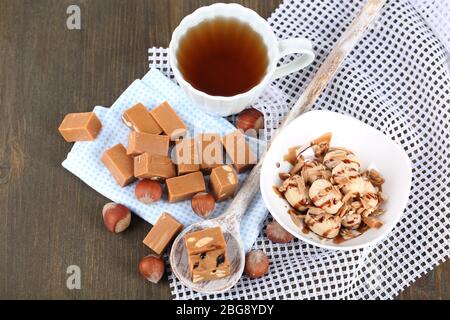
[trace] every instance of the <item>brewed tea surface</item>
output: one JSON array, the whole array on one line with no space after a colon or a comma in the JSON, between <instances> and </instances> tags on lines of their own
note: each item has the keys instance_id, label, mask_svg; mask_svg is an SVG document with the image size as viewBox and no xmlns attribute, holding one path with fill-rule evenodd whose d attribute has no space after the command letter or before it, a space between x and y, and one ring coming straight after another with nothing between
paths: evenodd
<instances>
[{"instance_id":1,"label":"brewed tea surface","mask_svg":"<svg viewBox=\"0 0 450 320\"><path fill-rule=\"evenodd\" d=\"M247 91L258 84L264 77L268 64L268 58L267 49L260 35L251 28L248 24L233 18L220 17L204 21L197 26L190 28L180 41L177 56L179 68L185 80L189 82L194 88L213 96L233 96Z\"/></svg>"}]
</instances>

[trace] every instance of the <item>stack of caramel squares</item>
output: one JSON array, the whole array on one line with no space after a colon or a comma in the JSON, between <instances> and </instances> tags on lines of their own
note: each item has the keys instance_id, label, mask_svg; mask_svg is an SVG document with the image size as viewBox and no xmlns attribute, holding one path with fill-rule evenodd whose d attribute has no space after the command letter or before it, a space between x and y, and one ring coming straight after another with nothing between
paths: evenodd
<instances>
[{"instance_id":1,"label":"stack of caramel squares","mask_svg":"<svg viewBox=\"0 0 450 320\"><path fill-rule=\"evenodd\" d=\"M140 102L124 111L122 118L124 124L131 129L126 147L120 143L113 146L104 151L101 157L102 162L120 187L125 187L136 180L145 181L146 185L142 184L136 188L137 199L141 200L137 193L145 195L141 198L159 200L162 195L162 183L166 186L168 202L172 203L190 199L199 194L206 194L210 197L197 198L192 210L206 219L214 208L215 202L223 201L234 196L238 189L238 174L250 169L257 161L256 155L251 151L244 134L238 130L224 136L217 133L203 133L191 138L185 138L189 129L167 101L150 110ZM100 131L102 126L101 122L93 112L67 114L58 130L67 142L94 140ZM208 188L205 182L206 175L210 175ZM233 165L224 163L227 155ZM170 150L174 156L168 155ZM152 187L148 181L153 181ZM208 200L208 205L202 203Z\"/></svg>"},{"instance_id":2,"label":"stack of caramel squares","mask_svg":"<svg viewBox=\"0 0 450 320\"><path fill-rule=\"evenodd\" d=\"M162 185L165 185L168 203L173 203L194 198L199 195L207 195L207 197L197 197L196 201L192 200L192 210L203 218L208 218L214 209L215 203L234 197L238 189L238 174L251 168L256 162L256 156L250 149L244 134L237 130L225 136L215 133L203 133L193 138L185 138L189 129L167 101L149 111L141 102L124 111L122 117L124 124L131 129L126 147L119 143L104 151L100 159L120 187L124 187L139 179L135 191L137 198L141 201L139 195L144 193L144 199L153 201L143 202L148 204L162 198ZM156 254L161 255L182 227L181 223L165 211L144 240L144 244L153 250ZM101 124L96 122L95 115L89 114L82 117L84 129L82 133L91 140L101 128ZM227 269L227 259L218 252L225 249L225 242L218 241L217 251L207 252L208 257L214 257L221 261L217 276L218 278L223 272L222 268ZM63 127L61 131L68 140L73 139L71 131ZM232 165L225 163L226 154L231 159ZM201 258L200 267L196 272L200 272L205 266ZM206 175L210 175L208 187L205 181ZM199 256L195 253L192 258L203 257L204 253ZM221 238L217 236L214 241Z\"/></svg>"},{"instance_id":3,"label":"stack of caramel squares","mask_svg":"<svg viewBox=\"0 0 450 320\"><path fill-rule=\"evenodd\" d=\"M170 142L174 139L185 134L187 130L186 126L167 102L165 102L149 112L143 104L139 103L128 109L122 115L123 122L133 131L129 133L127 149L122 144L118 144L105 151L102 157L102 161L121 187L128 185L137 178L142 179L146 178L154 180L163 181L169 178L176 176L176 169L168 155Z\"/></svg>"},{"instance_id":4,"label":"stack of caramel squares","mask_svg":"<svg viewBox=\"0 0 450 320\"><path fill-rule=\"evenodd\" d=\"M224 136L217 133L204 133L192 138L186 138L188 128L167 101L151 110L139 103L127 109L122 116L123 123L131 129L126 147L120 143L113 146L104 151L101 157L101 161L120 187L124 187L139 179L135 189L137 199L146 204L157 201L163 196L163 184L167 192L167 199L169 203L192 199L191 205L194 212L205 219L214 211L215 203L234 197L238 189L238 174L250 169L257 161L256 155L251 151L244 134L238 130ZM230 274L230 265L228 260L225 239L219 227L189 233L185 237L185 243L189 258L189 264L194 282L224 278ZM66 141L88 141L96 138L101 129L102 124L93 112L68 114L58 129ZM165 211L142 242L158 255L162 255L173 239L183 228L182 224ZM224 159L228 156L233 164L226 164ZM205 178L209 175L209 187L205 182ZM168 155L170 150L174 156Z\"/></svg>"},{"instance_id":5,"label":"stack of caramel squares","mask_svg":"<svg viewBox=\"0 0 450 320\"><path fill-rule=\"evenodd\" d=\"M238 179L237 174L250 169L256 162L256 155L251 151L244 135L238 130L230 134L223 136L216 133L203 133L194 138L185 138L188 128L167 101L149 111L143 104L139 103L123 112L122 120L132 130L129 135L127 147L118 144L106 150L103 154L101 160L121 187L128 185L137 179L147 179L165 183L167 192L167 200L171 203L190 199L198 193L206 192L207 188L204 177L210 174L210 190L216 202L225 200L235 195L238 188ZM232 165L225 164L223 149L232 161ZM171 145L173 157L168 156Z\"/></svg>"}]
</instances>

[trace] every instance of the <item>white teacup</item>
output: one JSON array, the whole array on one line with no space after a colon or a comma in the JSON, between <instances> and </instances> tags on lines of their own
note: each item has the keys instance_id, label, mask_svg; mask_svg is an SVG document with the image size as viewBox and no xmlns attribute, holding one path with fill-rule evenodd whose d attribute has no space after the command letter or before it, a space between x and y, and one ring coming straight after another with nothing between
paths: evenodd
<instances>
[{"instance_id":1,"label":"white teacup","mask_svg":"<svg viewBox=\"0 0 450 320\"><path fill-rule=\"evenodd\" d=\"M176 79L181 87L187 94L200 108L208 113L221 116L226 116L238 113L255 101L261 95L263 90L272 81L308 66L314 59L314 55L311 42L304 38L295 38L283 40L278 40L267 22L254 11L237 4L228 4L218 3L208 6L199 8L191 14L185 17L174 31L172 37L169 47L169 55L170 63ZM187 81L184 78L178 67L177 54L180 40L186 33L191 28L196 26L205 20L217 17L234 18L246 23L262 37L263 41L267 48L268 60L268 65L265 75L258 84L246 92L232 96L212 96L195 88ZM294 53L301 53L302 55L294 60L277 68L278 61L282 56Z\"/></svg>"}]
</instances>

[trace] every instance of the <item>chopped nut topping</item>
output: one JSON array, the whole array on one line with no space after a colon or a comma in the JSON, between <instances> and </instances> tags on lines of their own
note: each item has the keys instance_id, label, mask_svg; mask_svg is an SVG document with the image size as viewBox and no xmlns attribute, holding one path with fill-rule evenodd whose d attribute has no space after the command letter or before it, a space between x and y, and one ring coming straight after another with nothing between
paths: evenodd
<instances>
[{"instance_id":1,"label":"chopped nut topping","mask_svg":"<svg viewBox=\"0 0 450 320\"><path fill-rule=\"evenodd\" d=\"M202 238L196 242L195 246L198 247L202 247L206 245L212 241L213 241L213 238L211 237L205 237L203 238Z\"/></svg>"}]
</instances>

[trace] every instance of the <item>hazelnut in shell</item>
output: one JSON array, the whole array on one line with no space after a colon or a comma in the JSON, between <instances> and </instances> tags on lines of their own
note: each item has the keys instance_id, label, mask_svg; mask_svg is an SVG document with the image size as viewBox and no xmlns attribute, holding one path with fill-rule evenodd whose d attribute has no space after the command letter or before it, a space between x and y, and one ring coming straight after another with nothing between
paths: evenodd
<instances>
[{"instance_id":1,"label":"hazelnut in shell","mask_svg":"<svg viewBox=\"0 0 450 320\"><path fill-rule=\"evenodd\" d=\"M198 215L204 218L206 218L214 211L215 205L215 199L213 195L208 193L202 192L195 194L191 201L191 206L194 212Z\"/></svg>"},{"instance_id":2,"label":"hazelnut in shell","mask_svg":"<svg viewBox=\"0 0 450 320\"><path fill-rule=\"evenodd\" d=\"M254 108L244 109L237 117L235 123L236 127L244 132L253 136L258 134L258 131L264 128L264 116L261 112Z\"/></svg>"},{"instance_id":3,"label":"hazelnut in shell","mask_svg":"<svg viewBox=\"0 0 450 320\"><path fill-rule=\"evenodd\" d=\"M255 278L259 278L263 276L268 272L269 266L269 260L266 254L261 250L253 250L246 254L244 273L249 277L253 279Z\"/></svg>"},{"instance_id":4,"label":"hazelnut in shell","mask_svg":"<svg viewBox=\"0 0 450 320\"><path fill-rule=\"evenodd\" d=\"M151 282L155 284L159 282L164 274L165 270L165 264L163 259L156 255L150 254L142 259L139 264L139 270L142 277Z\"/></svg>"},{"instance_id":5,"label":"hazelnut in shell","mask_svg":"<svg viewBox=\"0 0 450 320\"><path fill-rule=\"evenodd\" d=\"M141 202L145 204L149 204L157 201L161 199L163 191L160 183L156 181L147 179L143 179L138 182L135 189L135 195L137 199Z\"/></svg>"},{"instance_id":6,"label":"hazelnut in shell","mask_svg":"<svg viewBox=\"0 0 450 320\"><path fill-rule=\"evenodd\" d=\"M111 202L104 205L102 212L103 220L106 227L110 232L115 233L119 233L123 231L129 227L131 220L131 213L129 209L123 205Z\"/></svg>"}]
</instances>

